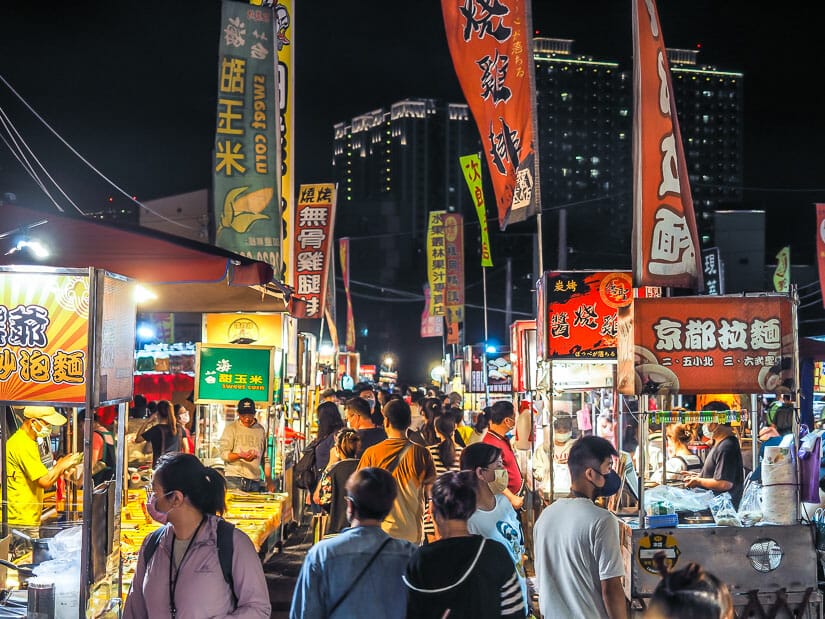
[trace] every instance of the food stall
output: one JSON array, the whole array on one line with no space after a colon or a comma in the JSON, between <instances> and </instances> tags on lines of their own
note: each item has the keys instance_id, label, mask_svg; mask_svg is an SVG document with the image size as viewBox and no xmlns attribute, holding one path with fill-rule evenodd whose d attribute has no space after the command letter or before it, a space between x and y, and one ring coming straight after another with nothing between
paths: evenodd
<instances>
[{"instance_id":1,"label":"food stall","mask_svg":"<svg viewBox=\"0 0 825 619\"><path fill-rule=\"evenodd\" d=\"M10 433L9 420L18 421L8 407L43 406L61 408L68 419L60 434L38 444L42 462L48 465L56 454L77 454L82 465L60 483L55 501L43 501L39 535L52 535L44 556L42 539L31 541L33 552L12 558L15 564L33 564L38 587L27 592L21 589L31 581L26 570L3 574L2 589L9 593L0 602L0 616L21 600L57 617L117 617L121 598L119 527L124 474L124 434L127 402L132 399L133 347L135 328L135 285L130 279L99 269L0 266L0 355L1 361L0 404L3 408L0 453L2 468L2 550L7 553L9 533L19 537L9 516L9 486L6 469ZM114 466L96 484L90 483L98 469L93 456L93 435L98 431L98 410L115 405L117 411L108 428L113 438ZM16 431L29 433L26 424Z\"/></svg>"},{"instance_id":2,"label":"food stall","mask_svg":"<svg viewBox=\"0 0 825 619\"><path fill-rule=\"evenodd\" d=\"M711 502L712 520L680 511L675 515L658 512L660 504L645 498L651 491L644 474L639 476L637 494L639 501L638 514L622 518L621 531L626 570L625 591L636 613L641 612L660 579L652 563L655 553L662 551L670 568L679 568L694 560L729 585L737 616L771 616L822 618L822 596L817 587L817 566L813 526L802 523L798 510L800 482L798 421L786 447L767 448L762 463L763 491L752 512L738 514L730 508L713 511L726 501L714 497ZM659 397L677 394L795 392L798 384L795 302L786 295L752 294L740 296L716 296L640 299L619 310L619 389L622 394ZM645 471L649 423L689 422L756 424L755 416L744 410L708 411L672 410L648 411L647 398L641 397L639 471ZM758 432L753 432L753 454L759 451ZM669 491L671 481L665 477L664 491ZM666 448L663 431L662 448Z\"/></svg>"}]
</instances>

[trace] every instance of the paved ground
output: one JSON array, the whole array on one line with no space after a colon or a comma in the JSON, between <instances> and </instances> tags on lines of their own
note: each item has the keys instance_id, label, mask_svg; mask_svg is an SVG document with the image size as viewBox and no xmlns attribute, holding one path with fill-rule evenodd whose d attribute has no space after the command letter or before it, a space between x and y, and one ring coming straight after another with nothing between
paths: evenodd
<instances>
[{"instance_id":1,"label":"paved ground","mask_svg":"<svg viewBox=\"0 0 825 619\"><path fill-rule=\"evenodd\" d=\"M267 579L272 607L272 619L284 619L288 618L291 599L295 583L306 553L311 546L312 536L311 526L307 524L297 527L288 534L282 552L274 554L264 565L264 571Z\"/></svg>"}]
</instances>

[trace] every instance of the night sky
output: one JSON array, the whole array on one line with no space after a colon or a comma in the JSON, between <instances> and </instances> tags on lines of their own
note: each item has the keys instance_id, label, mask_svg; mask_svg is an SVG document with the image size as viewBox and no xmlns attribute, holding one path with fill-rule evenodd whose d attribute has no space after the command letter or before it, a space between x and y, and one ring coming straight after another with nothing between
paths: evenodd
<instances>
[{"instance_id":1,"label":"night sky","mask_svg":"<svg viewBox=\"0 0 825 619\"><path fill-rule=\"evenodd\" d=\"M208 187L211 183L211 154L214 138L220 5L219 1L67 2L4 1L0 7L0 72L75 148L131 194L147 199ZM768 210L768 253L791 242L793 263L814 261L815 201L825 201L822 103L825 99L819 26L812 3L772 5L769 11L743 0L659 0L662 28L668 47L701 48L700 62L745 73L745 205ZM451 65L438 2L297 0L293 35L296 48L296 184L330 179L333 124L406 97L432 97L461 102L461 93ZM630 2L614 0L534 0L534 28L543 36L575 39L574 52L617 61L630 70L631 36ZM50 171L84 210L100 206L113 192L77 161L0 85L0 104ZM0 192L14 191L22 203L45 201L0 142Z\"/></svg>"}]
</instances>

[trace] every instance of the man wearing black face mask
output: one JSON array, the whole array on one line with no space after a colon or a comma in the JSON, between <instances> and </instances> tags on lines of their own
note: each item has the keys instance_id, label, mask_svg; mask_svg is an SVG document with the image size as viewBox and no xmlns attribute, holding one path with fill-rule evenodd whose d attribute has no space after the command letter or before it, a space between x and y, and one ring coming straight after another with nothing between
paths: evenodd
<instances>
[{"instance_id":1,"label":"man wearing black face mask","mask_svg":"<svg viewBox=\"0 0 825 619\"><path fill-rule=\"evenodd\" d=\"M619 536L618 522L612 513L594 504L595 498L610 496L618 492L622 480L613 469L613 458L618 455L612 444L601 437L588 436L577 440L569 452L568 463L571 479L571 498L559 499L542 512L534 527L536 584L539 592L539 606L544 617L596 617L610 619L627 619L627 609L621 580L624 575Z\"/></svg>"}]
</instances>

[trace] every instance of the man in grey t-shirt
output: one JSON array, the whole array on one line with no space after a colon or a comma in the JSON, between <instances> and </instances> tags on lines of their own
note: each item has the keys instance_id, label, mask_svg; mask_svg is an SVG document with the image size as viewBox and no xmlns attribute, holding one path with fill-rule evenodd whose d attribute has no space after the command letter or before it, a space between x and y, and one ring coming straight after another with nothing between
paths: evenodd
<instances>
[{"instance_id":1,"label":"man in grey t-shirt","mask_svg":"<svg viewBox=\"0 0 825 619\"><path fill-rule=\"evenodd\" d=\"M255 417L256 411L254 401L249 398L244 398L239 401L236 409L238 417L235 422L226 426L221 439L221 456L225 464L224 474L229 488L240 489L248 491L262 491L261 474L262 462L266 473L268 473L269 463L266 448L266 431Z\"/></svg>"}]
</instances>

